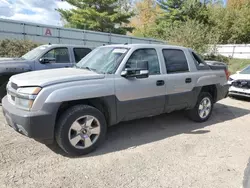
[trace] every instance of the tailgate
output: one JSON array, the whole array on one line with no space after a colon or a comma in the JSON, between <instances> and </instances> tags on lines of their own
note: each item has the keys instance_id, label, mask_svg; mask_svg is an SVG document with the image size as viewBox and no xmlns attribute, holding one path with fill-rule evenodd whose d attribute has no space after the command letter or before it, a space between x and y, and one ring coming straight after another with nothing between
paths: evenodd
<instances>
[{"instance_id":1,"label":"tailgate","mask_svg":"<svg viewBox=\"0 0 250 188\"><path fill-rule=\"evenodd\" d=\"M222 62L214 61L205 61L208 66L209 64L209 67L213 70L228 70L228 68L227 64L226 64Z\"/></svg>"}]
</instances>

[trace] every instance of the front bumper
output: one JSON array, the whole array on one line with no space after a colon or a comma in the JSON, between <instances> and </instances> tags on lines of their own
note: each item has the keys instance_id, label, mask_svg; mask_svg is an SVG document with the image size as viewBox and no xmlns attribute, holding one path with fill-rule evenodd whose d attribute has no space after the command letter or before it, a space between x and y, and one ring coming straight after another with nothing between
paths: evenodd
<instances>
[{"instance_id":1,"label":"front bumper","mask_svg":"<svg viewBox=\"0 0 250 188\"><path fill-rule=\"evenodd\" d=\"M229 95L239 96L246 97L250 97L250 89L237 88L233 86L232 85L229 89Z\"/></svg>"},{"instance_id":2,"label":"front bumper","mask_svg":"<svg viewBox=\"0 0 250 188\"><path fill-rule=\"evenodd\" d=\"M16 108L13 104L11 104L8 100L6 95L2 100L2 107L3 113L8 124L16 131L28 137L33 138L38 141L44 143L49 143L53 142L54 138L54 131L57 111L59 106L59 104L45 104L43 108L39 111L31 112L33 111L27 111L20 109Z\"/></svg>"}]
</instances>

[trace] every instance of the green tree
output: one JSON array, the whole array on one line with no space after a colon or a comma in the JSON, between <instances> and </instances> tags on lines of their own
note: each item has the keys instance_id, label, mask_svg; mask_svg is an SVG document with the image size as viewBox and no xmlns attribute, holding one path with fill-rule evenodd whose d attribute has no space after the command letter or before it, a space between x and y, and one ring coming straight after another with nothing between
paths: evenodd
<instances>
[{"instance_id":1,"label":"green tree","mask_svg":"<svg viewBox=\"0 0 250 188\"><path fill-rule=\"evenodd\" d=\"M162 1L158 1L161 7L164 11L164 12L163 16L162 16L156 20L157 26L156 28L158 35L164 38L165 37L168 30L173 27L178 27L183 24L188 20L194 20L199 23L205 24L205 26L209 22L207 6L207 5L211 2L207 0L202 2L199 0L160 0Z\"/></svg>"},{"instance_id":2,"label":"green tree","mask_svg":"<svg viewBox=\"0 0 250 188\"><path fill-rule=\"evenodd\" d=\"M200 53L206 53L211 44L213 44L217 43L217 39L218 39L217 33L214 32L209 29L209 27L204 24L198 22L198 21L189 19L181 24L172 26L166 32L164 37L167 42L171 44L179 45L192 48L193 49Z\"/></svg>"},{"instance_id":3,"label":"green tree","mask_svg":"<svg viewBox=\"0 0 250 188\"><path fill-rule=\"evenodd\" d=\"M209 3L210 5L210 1L205 1L201 2L200 0L186 0L184 4L182 10L183 8L184 16L185 14L185 19L189 19L198 21L199 23L208 24L209 20L208 10L207 7Z\"/></svg>"},{"instance_id":4,"label":"green tree","mask_svg":"<svg viewBox=\"0 0 250 188\"><path fill-rule=\"evenodd\" d=\"M250 6L245 6L240 9L241 10L236 10L236 19L233 25L232 30L232 37L231 37L229 42L242 43L250 43Z\"/></svg>"},{"instance_id":5,"label":"green tree","mask_svg":"<svg viewBox=\"0 0 250 188\"><path fill-rule=\"evenodd\" d=\"M184 21L185 19L185 15L183 9L185 2L185 0L159 0L157 1L161 7L165 12L165 15L163 19L165 19L171 24L177 21Z\"/></svg>"},{"instance_id":6,"label":"green tree","mask_svg":"<svg viewBox=\"0 0 250 188\"><path fill-rule=\"evenodd\" d=\"M67 23L66 26L76 28L82 29L86 29L103 32L109 32L121 34L126 34L127 31L132 32L133 28L127 26L129 19L133 16L133 12L126 9L127 4L123 4L122 1L112 0L97 0L99 1L93 0L65 0L70 4L76 7L75 9L69 10L58 9L58 10L62 17Z\"/></svg>"},{"instance_id":7,"label":"green tree","mask_svg":"<svg viewBox=\"0 0 250 188\"><path fill-rule=\"evenodd\" d=\"M158 3L162 11L157 12L155 13L155 5L153 0L141 0L140 3L136 4L136 10L137 16L132 19L133 26L135 27L133 34L139 36L153 37L164 40L169 43L190 47L201 53L209 51L216 51L215 45L219 43L221 44L236 43L250 43L250 0L228 0L227 6L224 5L222 0L157 0Z\"/></svg>"},{"instance_id":8,"label":"green tree","mask_svg":"<svg viewBox=\"0 0 250 188\"><path fill-rule=\"evenodd\" d=\"M162 9L157 15L151 24L145 25L146 32L139 32L147 34L142 36L149 36L164 40L171 44L180 45L192 48L201 53L207 51L209 46L218 43L220 37L220 33L216 29L211 26L209 7L217 5L219 1L209 0L202 1L198 0L165 0L157 1ZM144 5L143 11L148 10L146 15L152 15L152 6L146 9ZM139 27L135 25L135 31L141 31ZM142 14L144 19L148 17ZM145 0L141 2L145 2ZM211 49L214 50L214 48Z\"/></svg>"},{"instance_id":9,"label":"green tree","mask_svg":"<svg viewBox=\"0 0 250 188\"><path fill-rule=\"evenodd\" d=\"M224 44L233 43L237 43L239 44L244 43L249 43L250 41L250 13L249 15L250 10L250 6L244 6L240 8L235 8L219 6L218 6L209 7L209 9L210 27L217 31L220 35L219 39L219 43Z\"/></svg>"},{"instance_id":10,"label":"green tree","mask_svg":"<svg viewBox=\"0 0 250 188\"><path fill-rule=\"evenodd\" d=\"M230 8L234 9L239 8L241 8L248 4L249 5L250 4L250 0L227 0L227 7Z\"/></svg>"},{"instance_id":11,"label":"green tree","mask_svg":"<svg viewBox=\"0 0 250 188\"><path fill-rule=\"evenodd\" d=\"M157 2L161 3L160 4L163 10L165 10L165 14L164 19L168 22L172 24L176 22L183 22L189 19L198 21L198 22L202 23L207 24L209 19L208 17L208 13L207 6L211 4L216 4L221 1L217 0L218 1L212 0L202 0L204 1L198 0L162 0Z\"/></svg>"},{"instance_id":12,"label":"green tree","mask_svg":"<svg viewBox=\"0 0 250 188\"><path fill-rule=\"evenodd\" d=\"M133 32L131 33L135 36L144 37L153 37L157 38L158 37L155 28L156 30L156 21L157 17L161 15L163 12L159 5L154 2L156 1L152 0L141 0L135 4L135 10L136 16L131 19L131 21L130 25L135 28Z\"/></svg>"}]
</instances>

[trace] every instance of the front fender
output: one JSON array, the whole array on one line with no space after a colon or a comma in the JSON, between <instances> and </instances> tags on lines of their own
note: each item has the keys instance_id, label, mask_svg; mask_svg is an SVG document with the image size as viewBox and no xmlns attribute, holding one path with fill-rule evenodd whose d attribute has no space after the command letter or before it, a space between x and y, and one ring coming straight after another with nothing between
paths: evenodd
<instances>
[{"instance_id":1,"label":"front fender","mask_svg":"<svg viewBox=\"0 0 250 188\"><path fill-rule=\"evenodd\" d=\"M26 72L31 71L32 71L32 66L28 64L22 63L7 63L5 64L1 64L0 67L0 75L7 75L11 76L17 74Z\"/></svg>"},{"instance_id":2,"label":"front fender","mask_svg":"<svg viewBox=\"0 0 250 188\"><path fill-rule=\"evenodd\" d=\"M58 102L68 101L84 99L94 98L106 96L114 94L109 90L112 89L102 84L94 84L96 85L78 86L74 86L66 88L62 88L55 91L49 95L45 102L45 103Z\"/></svg>"},{"instance_id":3,"label":"front fender","mask_svg":"<svg viewBox=\"0 0 250 188\"><path fill-rule=\"evenodd\" d=\"M97 98L102 97L114 95L114 81L111 77L110 79L102 79L88 80L72 82L63 83L49 86L42 89L34 103L33 110L39 110L44 103L62 103L62 102L78 100L85 99Z\"/></svg>"}]
</instances>

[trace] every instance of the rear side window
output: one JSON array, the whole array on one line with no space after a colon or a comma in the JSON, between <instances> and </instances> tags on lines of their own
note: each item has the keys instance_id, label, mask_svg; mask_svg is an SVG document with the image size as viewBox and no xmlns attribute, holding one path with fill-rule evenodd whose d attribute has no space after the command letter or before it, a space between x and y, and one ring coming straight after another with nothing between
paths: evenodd
<instances>
[{"instance_id":1,"label":"rear side window","mask_svg":"<svg viewBox=\"0 0 250 188\"><path fill-rule=\"evenodd\" d=\"M200 58L201 57L193 52L192 53L193 57L197 65L201 66L205 66L205 65L204 61Z\"/></svg>"},{"instance_id":2,"label":"rear side window","mask_svg":"<svg viewBox=\"0 0 250 188\"><path fill-rule=\"evenodd\" d=\"M84 57L89 53L91 52L91 49L87 48L74 48L73 51L74 51L74 55L76 63L77 63Z\"/></svg>"},{"instance_id":3,"label":"rear side window","mask_svg":"<svg viewBox=\"0 0 250 188\"><path fill-rule=\"evenodd\" d=\"M189 70L187 60L183 51L182 50L170 49L163 49L163 54L166 66L167 72L168 73L175 73L188 72Z\"/></svg>"}]
</instances>

